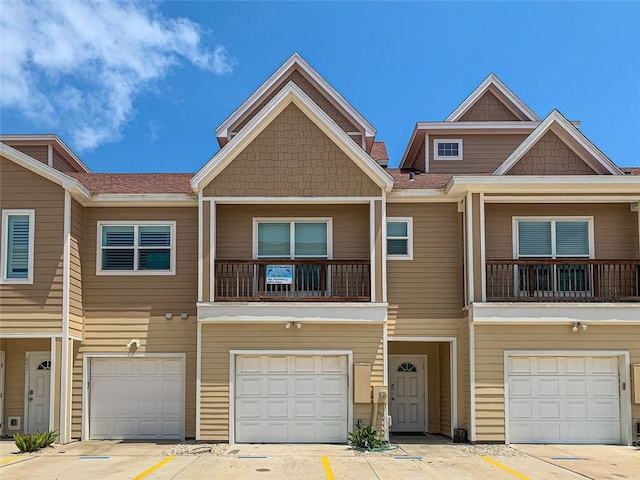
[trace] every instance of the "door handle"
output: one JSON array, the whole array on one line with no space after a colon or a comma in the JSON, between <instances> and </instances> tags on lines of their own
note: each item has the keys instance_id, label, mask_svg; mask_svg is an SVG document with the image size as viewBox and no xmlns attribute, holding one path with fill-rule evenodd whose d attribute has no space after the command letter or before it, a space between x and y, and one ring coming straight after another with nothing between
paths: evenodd
<instances>
[{"instance_id":1,"label":"door handle","mask_svg":"<svg viewBox=\"0 0 640 480\"><path fill-rule=\"evenodd\" d=\"M31 401L33 400L33 397L29 397L28 400Z\"/></svg>"}]
</instances>

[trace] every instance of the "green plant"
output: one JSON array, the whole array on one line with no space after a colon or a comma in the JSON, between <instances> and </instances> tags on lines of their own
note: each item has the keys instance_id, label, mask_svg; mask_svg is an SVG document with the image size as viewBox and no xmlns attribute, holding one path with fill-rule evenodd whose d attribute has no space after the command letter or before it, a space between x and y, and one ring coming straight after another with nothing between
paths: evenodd
<instances>
[{"instance_id":1,"label":"green plant","mask_svg":"<svg viewBox=\"0 0 640 480\"><path fill-rule=\"evenodd\" d=\"M14 441L20 452L34 452L47 447L53 444L59 435L56 431L52 430L50 431L33 433L22 435L16 433L13 437Z\"/></svg>"},{"instance_id":2,"label":"green plant","mask_svg":"<svg viewBox=\"0 0 640 480\"><path fill-rule=\"evenodd\" d=\"M382 447L384 443L378 436L377 431L370 425L364 427L358 426L356 432L349 432L348 435L349 443L355 448L365 450L371 450Z\"/></svg>"}]
</instances>

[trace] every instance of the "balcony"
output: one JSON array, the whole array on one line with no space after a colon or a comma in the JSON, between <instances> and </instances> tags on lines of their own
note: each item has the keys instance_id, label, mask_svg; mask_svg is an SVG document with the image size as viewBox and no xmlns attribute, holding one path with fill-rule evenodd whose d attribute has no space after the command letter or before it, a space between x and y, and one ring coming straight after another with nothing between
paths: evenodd
<instances>
[{"instance_id":1,"label":"balcony","mask_svg":"<svg viewBox=\"0 0 640 480\"><path fill-rule=\"evenodd\" d=\"M486 260L486 298L489 302L640 302L640 259L624 260L564 259L532 259Z\"/></svg>"},{"instance_id":2,"label":"balcony","mask_svg":"<svg viewBox=\"0 0 640 480\"><path fill-rule=\"evenodd\" d=\"M336 260L314 259L297 260L285 259L255 259L251 260L219 260L215 262L215 302L275 302L279 301L296 302L371 302L370 287L371 283L370 260Z\"/></svg>"}]
</instances>

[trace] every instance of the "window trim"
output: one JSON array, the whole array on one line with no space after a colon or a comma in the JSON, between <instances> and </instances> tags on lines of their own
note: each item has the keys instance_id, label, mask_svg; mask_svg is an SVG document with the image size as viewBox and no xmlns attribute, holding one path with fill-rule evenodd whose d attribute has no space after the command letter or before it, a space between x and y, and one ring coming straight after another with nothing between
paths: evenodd
<instances>
[{"instance_id":1,"label":"window trim","mask_svg":"<svg viewBox=\"0 0 640 480\"><path fill-rule=\"evenodd\" d=\"M176 221L122 221L124 220L112 221L105 220L97 222L96 261L96 275L115 276L139 276L176 275L176 254L177 250L176 239ZM135 252L140 248L137 244L138 236L136 227L145 226L171 226L170 263L170 270L102 270L102 226L134 226L134 239L134 267L135 267L137 256Z\"/></svg>"},{"instance_id":2,"label":"window trim","mask_svg":"<svg viewBox=\"0 0 640 480\"><path fill-rule=\"evenodd\" d=\"M543 259L548 258L552 259L565 258L587 258L591 259L595 258L595 241L594 216L514 216L512 219L512 233L513 259L526 258L539 258ZM556 251L556 221L584 221L588 222L589 244L589 256L582 255L564 256L558 257ZM519 252L519 241L518 230L520 221L547 221L551 222L551 256L528 256L520 257Z\"/></svg>"},{"instance_id":3,"label":"window trim","mask_svg":"<svg viewBox=\"0 0 640 480\"><path fill-rule=\"evenodd\" d=\"M34 280L34 265L35 243L35 209L2 209L2 235L0 247L0 284L33 284ZM8 278L7 274L8 262L8 224L10 216L25 216L26 214L29 218L29 234L28 257L28 271L27 278Z\"/></svg>"},{"instance_id":4,"label":"window trim","mask_svg":"<svg viewBox=\"0 0 640 480\"><path fill-rule=\"evenodd\" d=\"M433 140L433 160L452 160L456 161L463 160L463 139L448 139L438 138ZM458 143L458 156L438 156L438 143Z\"/></svg>"},{"instance_id":5,"label":"window trim","mask_svg":"<svg viewBox=\"0 0 640 480\"><path fill-rule=\"evenodd\" d=\"M389 254L387 245L387 260L413 260L413 217L387 217L386 222L405 222L407 223L407 254L400 255L396 254ZM386 243L390 238L387 232L385 240ZM402 237L390 237L399 239ZM387 229L384 230L388 231Z\"/></svg>"},{"instance_id":6,"label":"window trim","mask_svg":"<svg viewBox=\"0 0 640 480\"><path fill-rule=\"evenodd\" d=\"M288 259L296 259L293 250L295 243L295 223L327 223L327 260L333 259L333 217L254 217L252 231L252 259L259 259L258 252L258 223L290 223L290 252ZM287 258L285 257L261 257L265 259L273 258L274 260ZM297 259L313 258L311 257L298 257Z\"/></svg>"}]
</instances>

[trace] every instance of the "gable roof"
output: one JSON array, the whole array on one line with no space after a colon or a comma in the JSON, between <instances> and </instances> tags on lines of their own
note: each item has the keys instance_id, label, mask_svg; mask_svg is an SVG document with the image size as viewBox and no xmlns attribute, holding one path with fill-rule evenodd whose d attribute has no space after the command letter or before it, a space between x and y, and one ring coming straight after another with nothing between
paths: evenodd
<instances>
[{"instance_id":1,"label":"gable roof","mask_svg":"<svg viewBox=\"0 0 640 480\"><path fill-rule=\"evenodd\" d=\"M376 129L350 104L309 64L296 52L286 61L248 98L218 127L215 131L217 137L228 137L228 129L255 104L271 90L277 83L283 79L288 71L294 66L300 69L322 87L325 93L360 124L364 128L366 137L375 137L376 133Z\"/></svg>"},{"instance_id":2,"label":"gable roof","mask_svg":"<svg viewBox=\"0 0 640 480\"><path fill-rule=\"evenodd\" d=\"M393 188L393 178L381 168L376 161L359 146L314 102L293 82L289 82L266 106L262 108L240 132L231 139L229 143L211 158L191 179L191 185L195 191L199 191L214 178L242 152L289 104L293 103L321 129L349 158L355 162L374 183L388 191Z\"/></svg>"},{"instance_id":3,"label":"gable roof","mask_svg":"<svg viewBox=\"0 0 640 480\"><path fill-rule=\"evenodd\" d=\"M502 95L508 102L502 102L517 116L529 121L540 121L541 119L521 100L492 72L445 120L447 122L454 122L460 119L486 92L494 89Z\"/></svg>"},{"instance_id":4,"label":"gable roof","mask_svg":"<svg viewBox=\"0 0 640 480\"><path fill-rule=\"evenodd\" d=\"M0 134L0 142L6 142L18 144L23 142L36 145L40 142L56 146L59 152L69 160L82 171L87 172L91 171L62 140L58 135L54 134Z\"/></svg>"},{"instance_id":5,"label":"gable roof","mask_svg":"<svg viewBox=\"0 0 640 480\"><path fill-rule=\"evenodd\" d=\"M565 133L569 140L573 145L568 145L574 152L576 146L583 149L586 155L579 155L586 164L598 171L598 167L602 167L613 175L625 175L622 171L557 110L554 109L506 160L494 171L492 175L497 176L506 174L530 149L546 132L553 128L557 128L561 133Z\"/></svg>"},{"instance_id":6,"label":"gable roof","mask_svg":"<svg viewBox=\"0 0 640 480\"><path fill-rule=\"evenodd\" d=\"M387 150L386 145L384 141L377 141L373 143L371 150L370 156L380 164L381 166L386 167L389 159Z\"/></svg>"}]
</instances>

